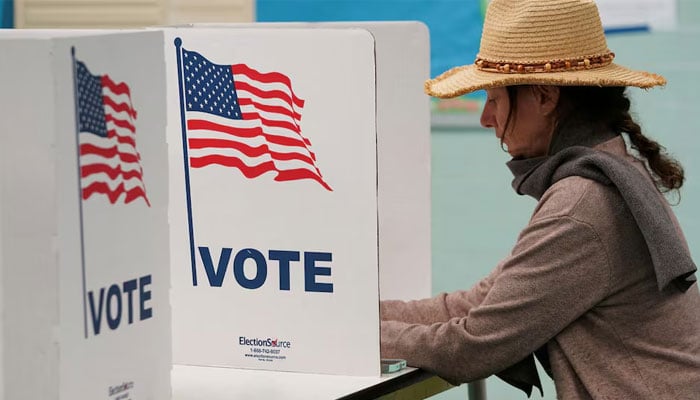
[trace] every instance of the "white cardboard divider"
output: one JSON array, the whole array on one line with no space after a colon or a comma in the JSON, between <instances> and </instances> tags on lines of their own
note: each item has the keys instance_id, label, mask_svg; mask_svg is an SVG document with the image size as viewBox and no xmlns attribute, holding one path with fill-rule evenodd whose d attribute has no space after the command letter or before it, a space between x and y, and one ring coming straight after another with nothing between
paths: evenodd
<instances>
[{"instance_id":1,"label":"white cardboard divider","mask_svg":"<svg viewBox=\"0 0 700 400\"><path fill-rule=\"evenodd\" d=\"M423 298L431 296L431 172L430 115L429 98L423 91L423 82L430 77L430 54L428 29L423 23L414 21L396 21L389 22L265 23L204 23L188 25L197 28L227 28L232 29L251 28L266 29L303 28L338 29L359 28L368 30L374 37L376 50L377 100L378 192L379 235L379 273L380 295L381 299L401 299L406 300Z\"/></svg>"},{"instance_id":2,"label":"white cardboard divider","mask_svg":"<svg viewBox=\"0 0 700 400\"><path fill-rule=\"evenodd\" d=\"M2 277L2 392L7 399L170 399L170 355L169 260L167 212L167 154L165 138L163 35L160 31L91 36L85 32L47 31L13 31L0 35L0 107L3 116L0 120L0 270Z\"/></svg>"},{"instance_id":3,"label":"white cardboard divider","mask_svg":"<svg viewBox=\"0 0 700 400\"><path fill-rule=\"evenodd\" d=\"M374 37L362 29L170 29L165 30L168 97L168 133L171 167L170 215L171 231L173 334L173 357L174 363L333 374L379 376L377 172Z\"/></svg>"},{"instance_id":4,"label":"white cardboard divider","mask_svg":"<svg viewBox=\"0 0 700 400\"><path fill-rule=\"evenodd\" d=\"M379 200L379 262L380 298L385 299L399 299L406 300L430 297L432 292L431 243L431 159L429 98L423 91L423 82L430 77L430 54L428 29L422 22L381 22L326 23L320 26L359 26L368 30L375 36L377 64L378 194Z\"/></svg>"}]
</instances>

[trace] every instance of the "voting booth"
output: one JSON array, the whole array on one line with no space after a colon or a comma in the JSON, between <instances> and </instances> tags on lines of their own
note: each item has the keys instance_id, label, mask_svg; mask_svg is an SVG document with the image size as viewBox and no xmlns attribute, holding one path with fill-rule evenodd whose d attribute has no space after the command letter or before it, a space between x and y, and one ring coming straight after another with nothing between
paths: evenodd
<instances>
[{"instance_id":1,"label":"voting booth","mask_svg":"<svg viewBox=\"0 0 700 400\"><path fill-rule=\"evenodd\" d=\"M430 161L428 100L422 92L422 83L428 76L428 40L426 28L420 23L362 24L268 24L198 25L165 30L169 127L173 332L173 362L180 364L371 376L379 374L379 293L388 298L416 298L430 296Z\"/></svg>"},{"instance_id":2,"label":"voting booth","mask_svg":"<svg viewBox=\"0 0 700 400\"><path fill-rule=\"evenodd\" d=\"M430 296L430 178L429 109L421 84L428 76L428 40L426 28L420 23L356 24L248 24L191 26L166 30L166 62L168 66L169 140L171 177L171 248L173 272L173 355L176 364L203 365L351 375L379 375L379 293L388 298L417 298Z\"/></svg>"},{"instance_id":3,"label":"voting booth","mask_svg":"<svg viewBox=\"0 0 700 400\"><path fill-rule=\"evenodd\" d=\"M167 165L164 61L162 57L163 35L159 32L138 32L114 34L56 31L17 31L0 34L0 82L0 109L0 223L1 347L2 355L1 374L4 399L170 399L170 353L169 260L167 206Z\"/></svg>"},{"instance_id":4,"label":"voting booth","mask_svg":"<svg viewBox=\"0 0 700 400\"><path fill-rule=\"evenodd\" d=\"M355 375L379 375L377 178L374 39L366 30L316 30L205 29L184 28L165 30L168 100L168 141L170 156L170 209L173 327L173 362L182 364Z\"/></svg>"}]
</instances>

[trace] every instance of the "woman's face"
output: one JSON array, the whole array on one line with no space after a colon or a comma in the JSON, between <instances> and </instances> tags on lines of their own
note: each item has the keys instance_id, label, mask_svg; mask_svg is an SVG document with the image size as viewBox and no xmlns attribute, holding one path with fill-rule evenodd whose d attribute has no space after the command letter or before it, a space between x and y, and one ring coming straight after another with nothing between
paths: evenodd
<instances>
[{"instance_id":1,"label":"woman's face","mask_svg":"<svg viewBox=\"0 0 700 400\"><path fill-rule=\"evenodd\" d=\"M482 126L486 128L493 128L497 137L502 140L509 154L514 158L529 158L543 156L547 154L553 131L552 105L551 100L545 96L540 87L522 87L518 88L516 97L517 109L509 123L507 123L511 107L508 92L504 86L499 88L487 89L487 99L480 120Z\"/></svg>"}]
</instances>

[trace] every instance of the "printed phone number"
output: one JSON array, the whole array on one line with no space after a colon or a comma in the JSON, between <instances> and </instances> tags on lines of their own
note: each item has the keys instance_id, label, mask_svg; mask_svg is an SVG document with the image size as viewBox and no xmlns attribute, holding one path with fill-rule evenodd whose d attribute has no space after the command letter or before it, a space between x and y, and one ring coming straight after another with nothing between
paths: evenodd
<instances>
[{"instance_id":1,"label":"printed phone number","mask_svg":"<svg viewBox=\"0 0 700 400\"><path fill-rule=\"evenodd\" d=\"M251 347L250 350L251 353L262 354L278 354L282 351L278 349L271 349L263 348Z\"/></svg>"}]
</instances>

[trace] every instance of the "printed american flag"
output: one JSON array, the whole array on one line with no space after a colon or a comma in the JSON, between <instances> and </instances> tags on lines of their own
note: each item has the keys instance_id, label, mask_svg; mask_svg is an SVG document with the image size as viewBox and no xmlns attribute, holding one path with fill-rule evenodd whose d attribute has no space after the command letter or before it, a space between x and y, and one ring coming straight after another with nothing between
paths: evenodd
<instances>
[{"instance_id":1,"label":"printed american flag","mask_svg":"<svg viewBox=\"0 0 700 400\"><path fill-rule=\"evenodd\" d=\"M214 64L197 52L182 49L187 134L190 168L200 168L215 164L237 169L248 179L256 178L268 172L274 172L274 181L288 181L306 179L313 179L328 190L332 191L316 165L316 156L311 150L311 142L301 134L300 124L304 101L295 95L290 78L279 72L260 72L244 64L224 65Z\"/></svg>"},{"instance_id":2,"label":"printed american flag","mask_svg":"<svg viewBox=\"0 0 700 400\"><path fill-rule=\"evenodd\" d=\"M84 63L76 60L76 87L82 198L86 200L96 194L105 195L112 205L118 202L128 204L140 198L150 207L143 178L143 171L140 162L141 158L136 146L136 131L134 123L137 117L137 112L132 106L130 90L127 84L114 82L108 75L92 75Z\"/></svg>"}]
</instances>

